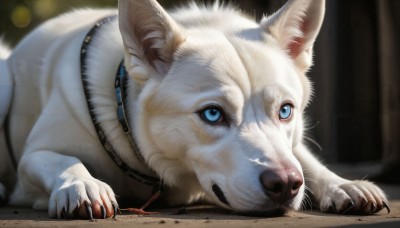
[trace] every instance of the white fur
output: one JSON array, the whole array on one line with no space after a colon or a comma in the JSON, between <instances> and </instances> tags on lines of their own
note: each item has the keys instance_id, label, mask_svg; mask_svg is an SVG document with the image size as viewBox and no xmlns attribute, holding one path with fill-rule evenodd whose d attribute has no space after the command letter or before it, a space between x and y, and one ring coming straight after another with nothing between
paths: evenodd
<instances>
[{"instance_id":1,"label":"white fur","mask_svg":"<svg viewBox=\"0 0 400 228\"><path fill-rule=\"evenodd\" d=\"M264 192L259 176L267 169L298 170L317 203L316 207L325 212L334 204L338 213L344 211L351 200L355 205L354 210L368 213L382 210L386 201L383 192L370 182L345 180L335 175L314 158L303 144L303 112L310 99L311 85L305 74L312 63L312 47L321 25L324 13L324 1L297 0L288 2L280 11L258 23L233 8L217 5L206 7L193 4L169 14L154 0L140 1L119 1L119 20L102 26L89 48L87 70L89 86L97 120L106 131L106 136L121 158L130 166L150 175L158 175L169 188L162 195L167 202L173 204L186 204L201 199L210 199L215 203L233 210L244 212L254 211L267 213L278 208L299 209L304 197L305 184L301 184L298 195L286 202L276 203ZM115 12L110 10L84 10L67 14L47 22L25 38L16 48L6 63L9 71L13 74L15 85L10 115L11 137L15 156L19 162L18 180L9 202L15 205L30 205L38 209L48 209L51 217L62 217L63 208L70 215L85 207L85 202L91 203L95 217L99 217L101 205L106 208L108 217L113 213L112 203L116 201L114 192L123 199L132 198L146 200L151 194L151 188L141 185L124 174L107 155L98 139L88 112L81 83L79 53L83 38L96 21ZM128 92L128 108L129 122L146 164L137 161L129 146L129 142L118 123L114 90L114 78L118 65L123 57L130 77ZM203 121L198 112L211 104L218 104L224 111L227 121L213 127ZM278 118L280 107L286 103L293 104L293 117L286 122ZM218 184L230 205L221 202L211 188L213 184ZM303 31L305 23L308 29Z\"/></svg>"}]
</instances>

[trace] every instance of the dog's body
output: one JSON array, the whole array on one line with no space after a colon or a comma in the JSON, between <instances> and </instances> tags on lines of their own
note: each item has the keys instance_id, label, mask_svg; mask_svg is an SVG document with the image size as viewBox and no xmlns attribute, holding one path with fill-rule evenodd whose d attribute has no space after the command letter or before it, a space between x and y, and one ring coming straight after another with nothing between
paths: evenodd
<instances>
[{"instance_id":1,"label":"dog's body","mask_svg":"<svg viewBox=\"0 0 400 228\"><path fill-rule=\"evenodd\" d=\"M7 59L7 50L2 51L0 70L1 84L11 99L4 99L1 109L6 110L10 100L7 124L1 123L1 167L5 167L0 177L9 177L10 166L5 137L7 133L18 168L17 182L8 202L15 205L30 205L37 209L48 209L51 217L75 216L80 217L90 216L90 206L94 217L110 217L115 213L117 201L113 193L122 198L149 199L156 184L144 184L122 171L105 150L92 121L83 86L80 60L84 51L84 74L95 123L103 129L108 142L122 161L129 167L147 176L160 178L167 188L161 195L169 204L186 204L201 199L208 199L224 207L243 212L255 211L268 213L300 208L306 184L316 205L323 211L366 213L374 213L387 206L385 196L379 188L367 181L351 181L340 178L320 164L303 145L303 113L311 94L310 84L305 75L312 62L312 46L322 23L324 8L324 1L291 1L275 14L257 23L232 8L190 6L168 15L154 0L143 1L127 0L119 3L119 21L111 19L97 28L86 48L80 50L87 34L98 21L118 13L112 10L82 10L61 16L45 23L25 38ZM114 86L117 69L123 58L129 77L126 102L127 119L132 130L130 136L124 133L116 110L118 106ZM139 147L140 152L132 150L131 135ZM0 183L0 198L5 191Z\"/></svg>"}]
</instances>

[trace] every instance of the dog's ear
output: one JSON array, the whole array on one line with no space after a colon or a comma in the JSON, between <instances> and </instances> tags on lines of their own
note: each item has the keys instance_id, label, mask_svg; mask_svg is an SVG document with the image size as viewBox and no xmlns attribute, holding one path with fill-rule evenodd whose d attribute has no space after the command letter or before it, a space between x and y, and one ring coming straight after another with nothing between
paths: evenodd
<instances>
[{"instance_id":1,"label":"dog's ear","mask_svg":"<svg viewBox=\"0 0 400 228\"><path fill-rule=\"evenodd\" d=\"M172 62L173 55L178 46L184 41L185 37L177 24L157 2L156 0L119 0L119 25L125 48L125 61L128 72L136 78L140 80L146 80L149 74L164 75L168 70Z\"/></svg>"},{"instance_id":2,"label":"dog's ear","mask_svg":"<svg viewBox=\"0 0 400 228\"><path fill-rule=\"evenodd\" d=\"M289 0L281 9L271 16L263 18L260 23L260 26L273 36L278 42L281 47L282 48L288 51L288 53L295 62L300 71L306 72L312 64L312 51L313 45L321 27L323 21L325 10L325 0Z\"/></svg>"}]
</instances>

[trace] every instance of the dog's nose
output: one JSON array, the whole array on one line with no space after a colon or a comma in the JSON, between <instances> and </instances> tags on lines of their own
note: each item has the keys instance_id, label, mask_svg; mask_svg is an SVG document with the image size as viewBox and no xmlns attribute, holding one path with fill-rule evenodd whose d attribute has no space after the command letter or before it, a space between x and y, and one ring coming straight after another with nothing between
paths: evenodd
<instances>
[{"instance_id":1,"label":"dog's nose","mask_svg":"<svg viewBox=\"0 0 400 228\"><path fill-rule=\"evenodd\" d=\"M292 199L298 194L299 190L303 183L303 178L299 171L295 168L291 168L287 169L269 169L264 171L260 176L260 181L262 185L267 196L273 201L281 203Z\"/></svg>"}]
</instances>

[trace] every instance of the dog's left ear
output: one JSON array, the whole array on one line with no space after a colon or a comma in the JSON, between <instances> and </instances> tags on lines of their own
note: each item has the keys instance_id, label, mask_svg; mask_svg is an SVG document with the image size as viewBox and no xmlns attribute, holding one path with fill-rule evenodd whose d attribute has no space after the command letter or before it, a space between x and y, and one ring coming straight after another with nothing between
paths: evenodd
<instances>
[{"instance_id":1,"label":"dog's left ear","mask_svg":"<svg viewBox=\"0 0 400 228\"><path fill-rule=\"evenodd\" d=\"M177 48L185 39L182 31L176 23L158 3L156 0L119 0L119 25L125 48L125 61L126 67L131 76L138 80L143 81L147 80L150 75L164 75L169 69L173 59L173 55Z\"/></svg>"},{"instance_id":2,"label":"dog's left ear","mask_svg":"<svg viewBox=\"0 0 400 228\"><path fill-rule=\"evenodd\" d=\"M294 61L296 65L303 74L312 66L312 51L313 45L321 27L323 21L325 10L325 0L289 0L281 9L271 16L263 18L260 23L260 26L272 35L278 42L281 48L285 49Z\"/></svg>"}]
</instances>

